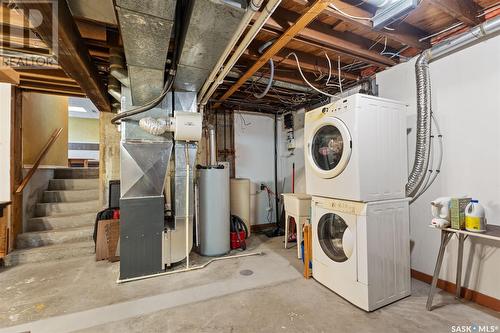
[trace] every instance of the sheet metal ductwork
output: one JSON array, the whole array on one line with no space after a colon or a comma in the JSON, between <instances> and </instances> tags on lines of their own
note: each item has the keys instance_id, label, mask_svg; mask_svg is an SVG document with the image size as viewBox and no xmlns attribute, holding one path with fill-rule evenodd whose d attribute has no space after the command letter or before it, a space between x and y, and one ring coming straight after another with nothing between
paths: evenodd
<instances>
[{"instance_id":1,"label":"sheet metal ductwork","mask_svg":"<svg viewBox=\"0 0 500 333\"><path fill-rule=\"evenodd\" d=\"M199 91L236 31L245 13L246 8L242 8L238 2L217 0L192 0L192 6L188 13L189 23L187 28L174 86L175 91L188 91L195 92Z\"/></svg>"},{"instance_id":2,"label":"sheet metal ductwork","mask_svg":"<svg viewBox=\"0 0 500 333\"><path fill-rule=\"evenodd\" d=\"M128 69L133 105L141 105L157 97L162 90L164 83L164 73L172 30L175 18L176 0L149 0L145 1L127 0L116 0L116 6Z\"/></svg>"},{"instance_id":3,"label":"sheet metal ductwork","mask_svg":"<svg viewBox=\"0 0 500 333\"><path fill-rule=\"evenodd\" d=\"M417 59L415 66L417 85L417 110L416 149L413 167L410 173L406 187L406 192L407 196L412 197L418 194L425 175L428 169L430 150L431 120L432 112L431 84L430 79L429 63L452 53L470 46L483 40L500 34L500 17L496 17L463 33L436 45L429 49L424 51Z\"/></svg>"}]
</instances>

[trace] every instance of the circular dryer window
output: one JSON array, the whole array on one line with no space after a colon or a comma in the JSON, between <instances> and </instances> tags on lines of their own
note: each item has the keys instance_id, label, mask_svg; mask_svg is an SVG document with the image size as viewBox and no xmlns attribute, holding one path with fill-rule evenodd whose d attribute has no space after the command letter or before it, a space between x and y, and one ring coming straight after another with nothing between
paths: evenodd
<instances>
[{"instance_id":1,"label":"circular dryer window","mask_svg":"<svg viewBox=\"0 0 500 333\"><path fill-rule=\"evenodd\" d=\"M347 128L343 122L336 118L332 118L318 126L310 143L310 156L313 160L316 171L324 178L332 178L340 174L345 168L349 160L351 153L351 139Z\"/></svg>"},{"instance_id":2,"label":"circular dryer window","mask_svg":"<svg viewBox=\"0 0 500 333\"><path fill-rule=\"evenodd\" d=\"M354 244L352 234L345 221L338 215L333 213L329 213L322 216L318 225L318 237L320 246L326 255L331 259L337 262L343 262L349 259L352 254Z\"/></svg>"}]
</instances>

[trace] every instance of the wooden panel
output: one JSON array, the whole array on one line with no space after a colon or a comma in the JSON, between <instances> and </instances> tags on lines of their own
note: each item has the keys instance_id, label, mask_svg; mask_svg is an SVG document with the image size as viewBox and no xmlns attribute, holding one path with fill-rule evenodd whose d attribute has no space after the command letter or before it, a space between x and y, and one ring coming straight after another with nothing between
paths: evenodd
<instances>
[{"instance_id":1,"label":"wooden panel","mask_svg":"<svg viewBox=\"0 0 500 333\"><path fill-rule=\"evenodd\" d=\"M26 165L33 165L40 151L52 133L58 128L63 128L63 131L51 149L43 160L41 165L60 166L67 166L68 154L68 150L67 146L68 140L68 103L67 98L53 95L33 93L23 93L23 163Z\"/></svg>"},{"instance_id":2,"label":"wooden panel","mask_svg":"<svg viewBox=\"0 0 500 333\"><path fill-rule=\"evenodd\" d=\"M481 21L477 16L479 13L480 8L475 4L473 0L430 0L432 4L439 8L446 13L451 16L469 25L473 26L479 24Z\"/></svg>"}]
</instances>

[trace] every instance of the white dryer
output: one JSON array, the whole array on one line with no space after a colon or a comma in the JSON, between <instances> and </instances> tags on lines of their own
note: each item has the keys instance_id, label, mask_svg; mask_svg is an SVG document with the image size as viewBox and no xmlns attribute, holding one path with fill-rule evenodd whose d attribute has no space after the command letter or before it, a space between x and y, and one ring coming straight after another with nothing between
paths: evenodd
<instances>
[{"instance_id":1,"label":"white dryer","mask_svg":"<svg viewBox=\"0 0 500 333\"><path fill-rule=\"evenodd\" d=\"M404 199L379 202L364 203L331 199L312 196L312 232L313 244L312 251L313 263L312 267L313 276L316 280L355 305L367 311L371 311L410 295L411 290L410 271L409 207L408 200Z\"/></svg>"},{"instance_id":2,"label":"white dryer","mask_svg":"<svg viewBox=\"0 0 500 333\"><path fill-rule=\"evenodd\" d=\"M405 198L405 185L407 181L406 105L399 102L362 94L356 94L326 106L307 112L305 116L305 150L306 193L311 195L365 202Z\"/></svg>"}]
</instances>

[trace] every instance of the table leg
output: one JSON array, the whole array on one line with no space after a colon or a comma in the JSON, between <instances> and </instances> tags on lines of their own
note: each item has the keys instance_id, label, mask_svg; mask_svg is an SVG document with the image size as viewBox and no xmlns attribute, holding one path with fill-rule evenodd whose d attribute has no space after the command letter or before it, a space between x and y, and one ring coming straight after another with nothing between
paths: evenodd
<instances>
[{"instance_id":1,"label":"table leg","mask_svg":"<svg viewBox=\"0 0 500 333\"><path fill-rule=\"evenodd\" d=\"M457 265L456 286L456 297L457 299L461 297L461 282L462 272L463 254L463 250L465 237L463 234L459 234L458 237L458 252Z\"/></svg>"},{"instance_id":2,"label":"table leg","mask_svg":"<svg viewBox=\"0 0 500 333\"><path fill-rule=\"evenodd\" d=\"M431 311L432 307L433 298L435 293L438 281L443 259L446 246L452 235L445 231L441 231L441 243L438 255L434 272L431 287L429 293L427 302L426 307L428 311Z\"/></svg>"},{"instance_id":3,"label":"table leg","mask_svg":"<svg viewBox=\"0 0 500 333\"><path fill-rule=\"evenodd\" d=\"M286 214L285 219L285 235L284 248L287 249L288 239L289 222L289 216L290 215Z\"/></svg>"}]
</instances>

